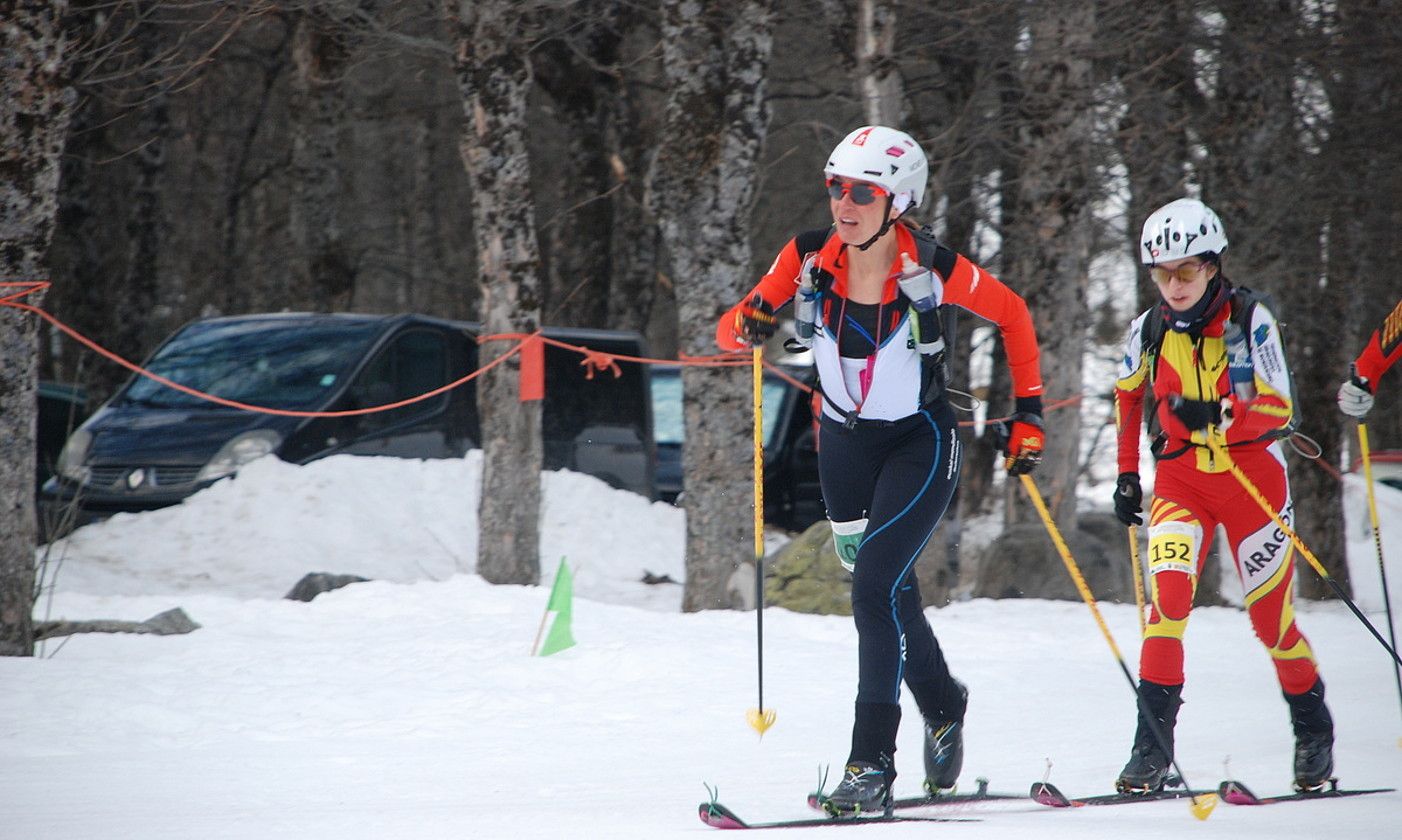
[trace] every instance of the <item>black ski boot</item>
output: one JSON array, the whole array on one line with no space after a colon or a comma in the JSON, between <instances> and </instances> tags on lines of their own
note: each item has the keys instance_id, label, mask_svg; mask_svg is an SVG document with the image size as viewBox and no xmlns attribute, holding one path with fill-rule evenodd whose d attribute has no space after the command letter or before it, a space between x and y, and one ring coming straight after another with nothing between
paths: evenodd
<instances>
[{"instance_id":1,"label":"black ski boot","mask_svg":"<svg viewBox=\"0 0 1402 840\"><path fill-rule=\"evenodd\" d=\"M1161 790L1167 780L1173 757L1173 736L1177 713L1180 706L1182 685L1167 686L1141 680L1138 687L1141 708L1130 759L1115 782L1115 789L1121 793L1147 793ZM1144 709L1152 713L1166 744L1162 747L1144 717Z\"/></svg>"},{"instance_id":2,"label":"black ski boot","mask_svg":"<svg viewBox=\"0 0 1402 840\"><path fill-rule=\"evenodd\" d=\"M1332 716L1324 700L1324 683L1318 678L1313 687L1303 694L1284 694L1285 698L1290 707L1292 726L1296 739L1294 757L1294 786L1301 792L1323 790L1332 779L1333 767L1332 749L1334 736Z\"/></svg>"},{"instance_id":3,"label":"black ski boot","mask_svg":"<svg viewBox=\"0 0 1402 840\"><path fill-rule=\"evenodd\" d=\"M837 816L889 812L893 800L892 785L896 776L893 759L897 732L901 716L901 706L896 703L871 703L858 701L855 705L852 745L842 780L832 792L822 798L822 806L830 815Z\"/></svg>"},{"instance_id":4,"label":"black ski boot","mask_svg":"<svg viewBox=\"0 0 1402 840\"><path fill-rule=\"evenodd\" d=\"M846 766L842 782L829 794L822 798L823 809L833 816L854 816L859 814L882 813L890 810L893 797L891 792L895 774L889 759L883 756L883 762L853 761Z\"/></svg>"},{"instance_id":5,"label":"black ski boot","mask_svg":"<svg viewBox=\"0 0 1402 840\"><path fill-rule=\"evenodd\" d=\"M926 718L924 722L924 762L925 776L924 787L927 793L934 795L946 792L955 787L963 764L963 752L964 711L967 706L967 687L953 679L958 695L957 708L944 713L950 719L938 719Z\"/></svg>"}]
</instances>

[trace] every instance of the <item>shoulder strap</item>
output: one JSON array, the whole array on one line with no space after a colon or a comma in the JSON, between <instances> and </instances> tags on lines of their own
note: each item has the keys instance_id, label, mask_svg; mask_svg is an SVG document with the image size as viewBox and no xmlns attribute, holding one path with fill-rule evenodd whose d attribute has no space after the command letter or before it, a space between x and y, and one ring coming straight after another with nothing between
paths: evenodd
<instances>
[{"instance_id":1,"label":"shoulder strap","mask_svg":"<svg viewBox=\"0 0 1402 840\"><path fill-rule=\"evenodd\" d=\"M1242 331L1250 348L1257 340L1253 334L1251 322L1253 312L1257 305L1263 303L1269 308L1274 316L1283 354L1286 349L1282 330L1283 325L1276 310L1273 298L1269 293L1257 292L1245 286L1236 286L1233 290L1231 302L1232 310L1230 318ZM1293 375L1287 379L1292 411L1290 419L1286 427L1268 436L1270 438L1280 438L1289 437L1297 432L1302 422L1301 407Z\"/></svg>"},{"instance_id":2,"label":"shoulder strap","mask_svg":"<svg viewBox=\"0 0 1402 840\"><path fill-rule=\"evenodd\" d=\"M918 262L925 267L933 269L943 278L948 278L953 270L957 255L953 250L940 243L930 226L910 228L917 247Z\"/></svg>"},{"instance_id":3,"label":"shoulder strap","mask_svg":"<svg viewBox=\"0 0 1402 840\"><path fill-rule=\"evenodd\" d=\"M944 314L950 307L942 305L930 312L911 312L912 335L915 342L922 345L940 347L936 353L920 352L922 374L921 406L929 406L943 397L950 380L949 355L944 336L945 331ZM910 227L917 249L918 264L930 269L943 278L947 278L952 271L956 256L954 252L942 245L928 225L920 228Z\"/></svg>"},{"instance_id":4,"label":"shoulder strap","mask_svg":"<svg viewBox=\"0 0 1402 840\"><path fill-rule=\"evenodd\" d=\"M1248 346L1252 344L1254 339L1251 334L1251 317L1256 305L1265 297L1244 286L1235 286L1232 290L1230 319L1246 334Z\"/></svg>"},{"instance_id":5,"label":"shoulder strap","mask_svg":"<svg viewBox=\"0 0 1402 840\"><path fill-rule=\"evenodd\" d=\"M1141 331L1141 348L1156 355L1162 343L1165 326L1163 316L1158 312L1159 306L1156 304L1148 310Z\"/></svg>"},{"instance_id":6,"label":"shoulder strap","mask_svg":"<svg viewBox=\"0 0 1402 840\"><path fill-rule=\"evenodd\" d=\"M830 237L833 231L831 226L825 228L806 230L796 235L794 239L800 259L822 248Z\"/></svg>"},{"instance_id":7,"label":"shoulder strap","mask_svg":"<svg viewBox=\"0 0 1402 840\"><path fill-rule=\"evenodd\" d=\"M828 240L833 235L834 229L830 226L826 228L813 229L801 232L794 237L795 246L801 263L811 254L823 248ZM820 270L815 277L817 288L820 293L825 292L831 284L833 279L831 274L824 270Z\"/></svg>"},{"instance_id":8,"label":"shoulder strap","mask_svg":"<svg viewBox=\"0 0 1402 840\"><path fill-rule=\"evenodd\" d=\"M911 229L917 248L918 263L928 268L933 268L937 251L942 247L938 240L928 226Z\"/></svg>"}]
</instances>

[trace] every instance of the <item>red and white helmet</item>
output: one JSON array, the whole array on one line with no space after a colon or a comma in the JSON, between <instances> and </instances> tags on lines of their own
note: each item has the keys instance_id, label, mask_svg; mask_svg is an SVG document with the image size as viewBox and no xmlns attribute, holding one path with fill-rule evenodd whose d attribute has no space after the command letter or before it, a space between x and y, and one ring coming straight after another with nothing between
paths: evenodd
<instances>
[{"instance_id":1,"label":"red and white helmet","mask_svg":"<svg viewBox=\"0 0 1402 840\"><path fill-rule=\"evenodd\" d=\"M921 205L928 177L928 162L924 151L912 137L904 132L884 126L864 126L853 131L842 140L831 153L824 172L827 177L839 177L875 183L889 191L893 197L893 207L900 213Z\"/></svg>"},{"instance_id":2,"label":"red and white helmet","mask_svg":"<svg viewBox=\"0 0 1402 840\"><path fill-rule=\"evenodd\" d=\"M1182 198L1172 201L1152 213L1144 223L1140 243L1141 262L1152 267L1160 263L1211 252L1219 254L1227 249L1228 240L1220 220L1213 210L1197 199Z\"/></svg>"}]
</instances>

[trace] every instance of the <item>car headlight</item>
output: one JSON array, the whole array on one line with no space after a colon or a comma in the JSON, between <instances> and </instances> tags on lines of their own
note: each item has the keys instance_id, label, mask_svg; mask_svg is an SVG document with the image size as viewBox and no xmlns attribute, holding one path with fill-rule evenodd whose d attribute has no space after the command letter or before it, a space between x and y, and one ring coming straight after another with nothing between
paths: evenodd
<instances>
[{"instance_id":1,"label":"car headlight","mask_svg":"<svg viewBox=\"0 0 1402 840\"><path fill-rule=\"evenodd\" d=\"M67 480L85 484L90 478L90 468L84 464L93 439L91 432L80 427L70 435L61 451L56 464L56 472Z\"/></svg>"},{"instance_id":2,"label":"car headlight","mask_svg":"<svg viewBox=\"0 0 1402 840\"><path fill-rule=\"evenodd\" d=\"M209 462L201 469L196 478L197 482L210 481L234 474L242 466L275 450L281 443L281 435L271 430L256 430L241 434L229 440Z\"/></svg>"}]
</instances>

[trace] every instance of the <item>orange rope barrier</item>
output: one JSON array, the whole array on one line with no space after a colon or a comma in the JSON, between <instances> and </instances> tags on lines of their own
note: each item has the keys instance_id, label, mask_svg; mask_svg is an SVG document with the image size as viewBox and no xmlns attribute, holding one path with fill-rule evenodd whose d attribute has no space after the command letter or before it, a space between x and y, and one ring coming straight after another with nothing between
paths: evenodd
<instances>
[{"instance_id":1,"label":"orange rope barrier","mask_svg":"<svg viewBox=\"0 0 1402 840\"><path fill-rule=\"evenodd\" d=\"M455 381L417 396L379 406L328 412L289 410L253 405L212 395L180 384L131 362L91 340L40 308L20 302L19 298L50 286L47 282L0 283L0 286L27 286L23 291L0 298L0 304L36 314L79 343L123 367L168 387L194 397L231 408L272 415L296 417L341 417L362 415L386 411L426 400L464 384L505 361L511 356L520 352L523 341L491 363Z\"/></svg>"},{"instance_id":2,"label":"orange rope barrier","mask_svg":"<svg viewBox=\"0 0 1402 840\"><path fill-rule=\"evenodd\" d=\"M582 355L580 365L586 367L586 378L593 379L595 374L609 371L616 377L621 376L620 361L644 364L666 364L703 367L738 367L751 365L750 354L744 351L698 356L679 353L679 359L664 359L603 352L545 337L538 333L508 333L476 337L478 345L491 341L517 341L516 345L488 364L454 381L416 396L377 406L326 412L289 410L254 405L209 394L180 384L131 362L83 335L43 309L23 302L21 298L50 287L47 281L0 282L0 287L11 287L17 290L0 298L0 305L34 313L83 346L126 369L190 396L230 408L273 415L296 417L340 417L366 415L391 410L424 401L463 385L520 353L524 344L532 338ZM763 365L772 373L790 384L811 394L815 387L797 379L773 363L764 360ZM1050 411L1071 405L1083 400L1081 394L1050 403L1045 410ZM1011 417L989 418L986 422L1006 421ZM976 421L960 421L960 426L974 426Z\"/></svg>"}]
</instances>

